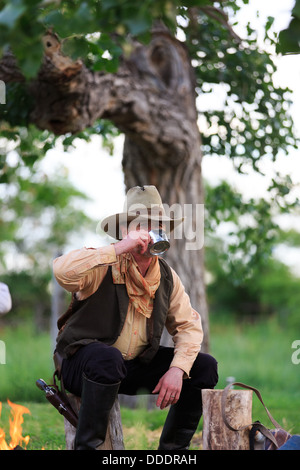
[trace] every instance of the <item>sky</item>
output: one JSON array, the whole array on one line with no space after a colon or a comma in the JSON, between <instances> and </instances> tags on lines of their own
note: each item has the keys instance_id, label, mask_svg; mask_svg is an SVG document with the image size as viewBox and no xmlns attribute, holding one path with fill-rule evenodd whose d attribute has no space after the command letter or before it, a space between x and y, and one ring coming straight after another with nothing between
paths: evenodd
<instances>
[{"instance_id":1,"label":"sky","mask_svg":"<svg viewBox=\"0 0 300 470\"><path fill-rule=\"evenodd\" d=\"M102 148L100 137L95 136L90 144L79 141L76 149L68 153L64 153L57 150L49 152L44 161L45 168L49 171L55 166L63 165L67 170L69 178L75 186L90 196L91 201L84 207L88 214L96 220L100 220L107 215L122 211L125 192L123 177L121 166L122 158L123 136L118 137L115 141L115 149L112 157ZM251 172L246 176L237 175L228 157L206 156L203 160L202 168L204 177L210 184L216 184L224 178L244 194L246 198L253 196L264 196L270 180L276 171L291 175L295 188L300 198L300 163L299 152L294 150L288 156L282 155L277 159L276 164L266 159L262 167L265 177ZM257 29L261 38L263 30L262 26L268 16L275 16L273 27L274 31L280 31L288 25L294 0L250 0L248 5L244 6L238 17L238 25L234 29L242 38L245 32L244 28L249 20L253 29ZM297 131L300 136L300 54L281 57L276 57L277 72L274 79L276 84L293 89L293 101L292 112ZM284 258L295 270L300 264L300 251L279 247L278 255ZM300 221L293 216L282 218L281 223L284 228L293 227L300 229ZM88 234L84 246L94 246L100 241L95 229L95 234Z\"/></svg>"}]
</instances>

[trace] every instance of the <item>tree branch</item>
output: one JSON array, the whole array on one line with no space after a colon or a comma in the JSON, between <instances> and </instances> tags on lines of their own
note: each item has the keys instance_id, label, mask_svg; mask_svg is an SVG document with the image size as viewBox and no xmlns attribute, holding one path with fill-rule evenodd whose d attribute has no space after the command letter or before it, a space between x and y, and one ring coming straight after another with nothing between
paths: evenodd
<instances>
[{"instance_id":1,"label":"tree branch","mask_svg":"<svg viewBox=\"0 0 300 470\"><path fill-rule=\"evenodd\" d=\"M60 43L56 35L50 32L44 38L45 53L43 63L36 79L28 85L35 102L35 106L29 119L42 129L47 129L58 135L79 132L91 126L99 118L108 118L135 143L151 150L154 165L159 159L166 158L172 153L171 164L176 165L189 157L190 150L189 143L197 138L198 129L190 122L195 122L197 115L195 105L195 84L189 58L185 46L174 38L165 29L157 28L153 30L153 38L148 47L137 43L129 59L122 59L118 72L114 74L90 71L81 61L74 61L62 54ZM10 81L22 78L15 65L5 77Z\"/></svg>"},{"instance_id":2,"label":"tree branch","mask_svg":"<svg viewBox=\"0 0 300 470\"><path fill-rule=\"evenodd\" d=\"M229 33L232 38L240 44L243 40L236 34L232 27L229 23L229 19L227 14L221 9L214 6L207 5L202 7L193 7L189 9L191 23L198 24L197 20L198 12L200 11L204 13L211 18L217 21L228 30Z\"/></svg>"}]
</instances>

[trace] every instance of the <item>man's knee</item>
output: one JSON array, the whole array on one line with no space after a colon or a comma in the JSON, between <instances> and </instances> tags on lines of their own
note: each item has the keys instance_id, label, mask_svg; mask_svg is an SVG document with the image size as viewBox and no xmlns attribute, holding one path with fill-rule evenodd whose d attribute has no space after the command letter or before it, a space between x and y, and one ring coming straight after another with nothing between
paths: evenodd
<instances>
[{"instance_id":1,"label":"man's knee","mask_svg":"<svg viewBox=\"0 0 300 470\"><path fill-rule=\"evenodd\" d=\"M191 370L191 377L195 385L196 386L202 389L205 388L211 389L215 387L218 381L218 364L215 358L209 354L203 353L199 353L197 357Z\"/></svg>"},{"instance_id":2,"label":"man's knee","mask_svg":"<svg viewBox=\"0 0 300 470\"><path fill-rule=\"evenodd\" d=\"M91 380L99 383L108 384L117 383L121 381L125 378L126 374L126 369L122 355L119 350L113 347L101 344L94 348L94 354L90 356L89 360L86 364L84 370L85 375Z\"/></svg>"}]
</instances>

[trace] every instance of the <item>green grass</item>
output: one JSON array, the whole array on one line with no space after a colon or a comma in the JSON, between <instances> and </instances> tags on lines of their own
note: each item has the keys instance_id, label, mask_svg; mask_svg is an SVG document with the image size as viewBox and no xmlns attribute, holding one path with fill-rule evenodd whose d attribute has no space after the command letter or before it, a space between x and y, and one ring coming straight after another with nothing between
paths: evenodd
<instances>
[{"instance_id":1,"label":"green grass","mask_svg":"<svg viewBox=\"0 0 300 470\"><path fill-rule=\"evenodd\" d=\"M47 381L52 380L53 366L51 346L49 334L45 333L36 333L33 326L29 324L25 324L16 328L10 328L0 331L0 339L5 342L6 356L6 364L0 364L0 401L4 401L8 398L12 401L31 401L44 402L44 397L41 391L36 387L35 383L37 379L42 378Z\"/></svg>"},{"instance_id":2,"label":"green grass","mask_svg":"<svg viewBox=\"0 0 300 470\"><path fill-rule=\"evenodd\" d=\"M218 359L219 372L219 381L217 388L221 389L225 387L227 377L234 376L236 380L258 388L268 408L276 420L292 433L300 435L300 366L292 363L291 356L293 351L291 347L293 341L300 338L300 332L295 330L286 330L280 327L274 319L253 324L241 323L237 324L230 318L211 318L211 352ZM46 401L43 393L36 387L35 382L40 377L51 382L53 372L50 339L48 334L37 335L31 326L27 325L13 329L8 328L0 332L0 338L6 344L6 364L0 364L0 400L3 404L0 425L6 433L6 441L10 441L8 427L10 408L6 400L26 406L30 410L30 414L24 414L23 436L30 435L28 450L44 448L48 450L65 449L63 417ZM121 412L124 432L125 449L156 449L159 437L167 412L156 409L148 411L144 408L133 410L122 408ZM253 396L253 420L259 420L267 426L272 426L263 407L255 396ZM197 437L193 448L198 448ZM199 431L203 427L201 421Z\"/></svg>"},{"instance_id":3,"label":"green grass","mask_svg":"<svg viewBox=\"0 0 300 470\"><path fill-rule=\"evenodd\" d=\"M281 328L275 318L253 324L243 323L236 324L223 318L223 322L211 321L211 353L218 359L219 375L219 382L217 388L223 389L226 385L226 378L230 376L235 377L236 381L245 383L259 389L264 402L276 421L293 433L300 433L300 365L293 364L291 357L294 350L290 347L294 340L300 338L300 331L288 330ZM253 420L259 420L268 426L272 426L262 405L253 394Z\"/></svg>"}]
</instances>

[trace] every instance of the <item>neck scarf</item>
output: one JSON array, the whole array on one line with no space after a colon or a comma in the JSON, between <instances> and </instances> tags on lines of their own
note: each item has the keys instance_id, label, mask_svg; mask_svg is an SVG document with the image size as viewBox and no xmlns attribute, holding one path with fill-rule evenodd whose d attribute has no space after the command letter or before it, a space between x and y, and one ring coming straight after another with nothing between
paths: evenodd
<instances>
[{"instance_id":1,"label":"neck scarf","mask_svg":"<svg viewBox=\"0 0 300 470\"><path fill-rule=\"evenodd\" d=\"M125 284L130 301L136 311L148 318L150 317L153 309L153 301L156 291L159 286L161 276L159 262L157 257L153 258L146 274L145 277L143 277L134 258L131 254L125 254L120 257L118 263L112 265L112 270L113 282L116 284Z\"/></svg>"}]
</instances>

